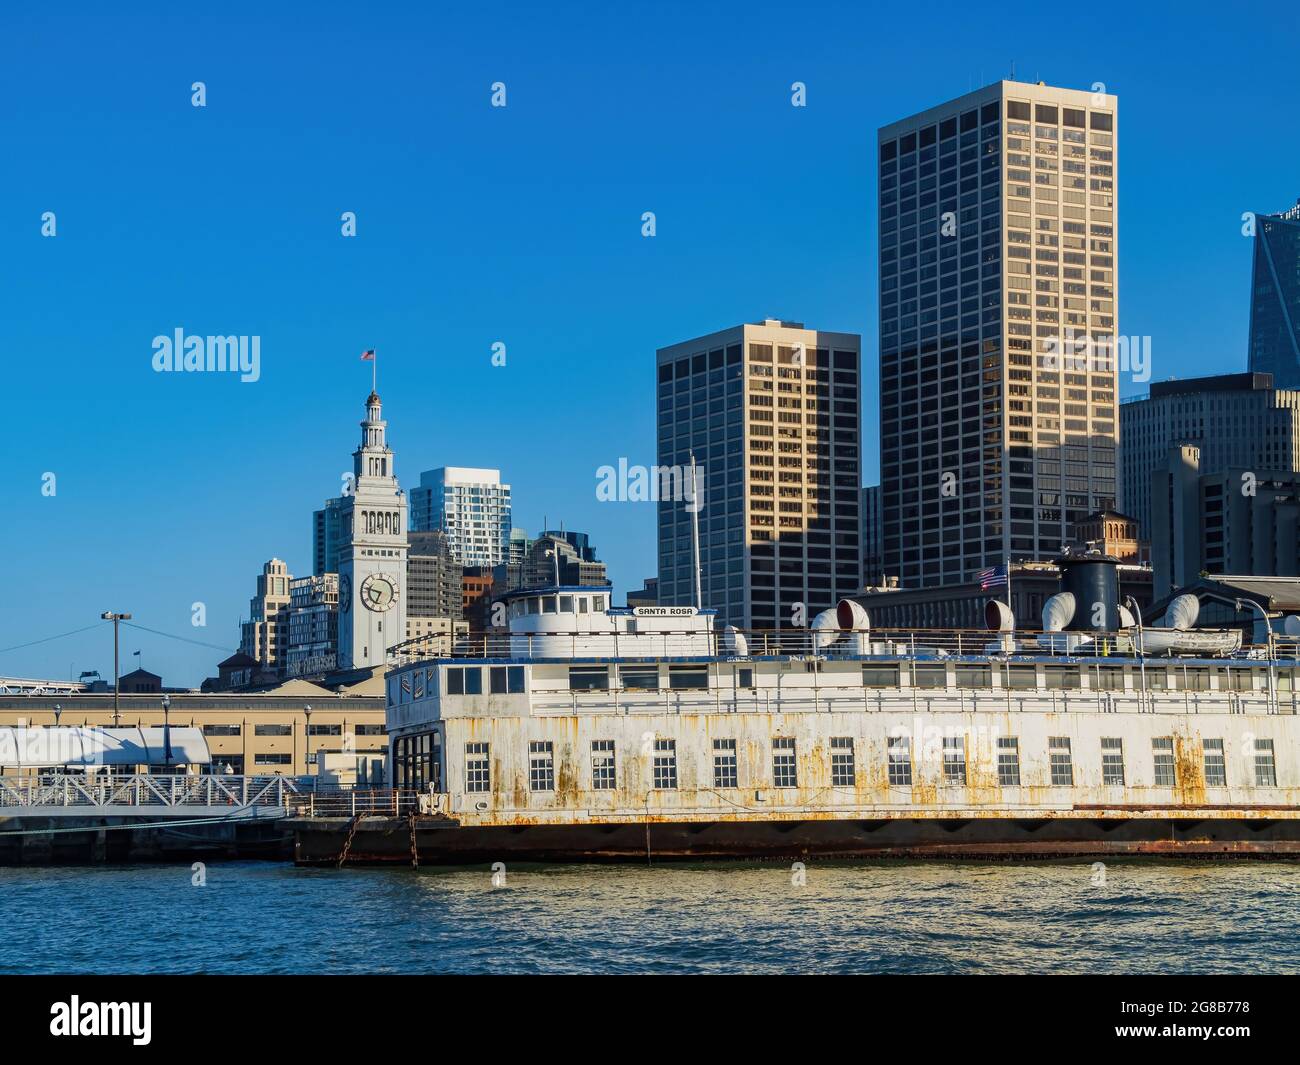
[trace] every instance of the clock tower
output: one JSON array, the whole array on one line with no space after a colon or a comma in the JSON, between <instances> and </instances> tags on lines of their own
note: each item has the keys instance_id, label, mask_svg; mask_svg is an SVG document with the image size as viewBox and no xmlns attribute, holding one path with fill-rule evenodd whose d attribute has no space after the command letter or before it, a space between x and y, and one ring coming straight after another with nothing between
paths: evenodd
<instances>
[{"instance_id":1,"label":"clock tower","mask_svg":"<svg viewBox=\"0 0 1300 1065\"><path fill-rule=\"evenodd\" d=\"M351 490L341 498L339 564L338 665L341 670L385 665L386 649L406 639L407 500L394 475L393 455L385 440L386 423L381 417L381 398L373 390L367 399L360 447L355 451Z\"/></svg>"}]
</instances>

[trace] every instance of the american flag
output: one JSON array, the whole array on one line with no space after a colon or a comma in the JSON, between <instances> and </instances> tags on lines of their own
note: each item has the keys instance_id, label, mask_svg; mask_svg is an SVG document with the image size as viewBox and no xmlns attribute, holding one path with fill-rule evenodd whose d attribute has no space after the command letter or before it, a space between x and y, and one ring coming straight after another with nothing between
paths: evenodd
<instances>
[{"instance_id":1,"label":"american flag","mask_svg":"<svg viewBox=\"0 0 1300 1065\"><path fill-rule=\"evenodd\" d=\"M1008 585L1008 577L1007 568L1004 564L979 571L978 577L982 591Z\"/></svg>"},{"instance_id":2,"label":"american flag","mask_svg":"<svg viewBox=\"0 0 1300 1065\"><path fill-rule=\"evenodd\" d=\"M362 353L360 357L361 361L375 361L375 353L374 349L368 349Z\"/></svg>"}]
</instances>

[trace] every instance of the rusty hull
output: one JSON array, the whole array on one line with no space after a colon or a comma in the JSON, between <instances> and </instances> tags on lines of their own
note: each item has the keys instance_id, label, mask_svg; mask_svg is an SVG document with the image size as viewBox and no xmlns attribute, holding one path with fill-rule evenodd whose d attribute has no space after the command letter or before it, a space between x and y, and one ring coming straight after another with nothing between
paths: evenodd
<instances>
[{"instance_id":1,"label":"rusty hull","mask_svg":"<svg viewBox=\"0 0 1300 1065\"><path fill-rule=\"evenodd\" d=\"M1300 858L1300 823L1293 819L1168 816L1096 816L1080 810L1076 816L1032 819L953 818L915 818L693 822L654 821L557 825L465 826L445 817L419 817L415 819L416 857L420 865L470 865L503 861L554 862L639 862L744 859L788 860L823 859L1030 859L1141 856L1201 858ZM350 833L346 865L413 864L409 818L365 817L355 825L350 819L301 819L290 824L295 836L295 861L301 865L337 865Z\"/></svg>"}]
</instances>

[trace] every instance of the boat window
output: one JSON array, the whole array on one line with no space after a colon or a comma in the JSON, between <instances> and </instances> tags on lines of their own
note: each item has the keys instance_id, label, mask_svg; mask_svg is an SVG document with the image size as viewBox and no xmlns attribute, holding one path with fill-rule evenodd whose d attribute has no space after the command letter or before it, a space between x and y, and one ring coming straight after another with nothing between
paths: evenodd
<instances>
[{"instance_id":1,"label":"boat window","mask_svg":"<svg viewBox=\"0 0 1300 1065\"><path fill-rule=\"evenodd\" d=\"M1081 688L1081 681L1080 670L1076 667L1046 666L1044 670L1044 682L1047 690L1076 689Z\"/></svg>"},{"instance_id":2,"label":"boat window","mask_svg":"<svg viewBox=\"0 0 1300 1065\"><path fill-rule=\"evenodd\" d=\"M1093 686L1100 690L1124 690L1124 672L1122 668L1103 668L1097 667L1091 672L1090 677Z\"/></svg>"},{"instance_id":3,"label":"boat window","mask_svg":"<svg viewBox=\"0 0 1300 1065\"><path fill-rule=\"evenodd\" d=\"M991 688L991 667L984 665L957 665L956 670L956 683L958 688Z\"/></svg>"},{"instance_id":4,"label":"boat window","mask_svg":"<svg viewBox=\"0 0 1300 1065\"><path fill-rule=\"evenodd\" d=\"M588 598L584 596L585 597L579 597L578 602L578 612L583 614L588 613Z\"/></svg>"},{"instance_id":5,"label":"boat window","mask_svg":"<svg viewBox=\"0 0 1300 1065\"><path fill-rule=\"evenodd\" d=\"M1297 690L1295 684L1295 671L1290 669L1279 669L1276 674L1276 685L1278 691L1287 692L1293 692Z\"/></svg>"},{"instance_id":6,"label":"boat window","mask_svg":"<svg viewBox=\"0 0 1300 1065\"><path fill-rule=\"evenodd\" d=\"M447 693L451 695L475 695L482 694L482 667L469 667L467 668L448 668L447 673Z\"/></svg>"},{"instance_id":7,"label":"boat window","mask_svg":"<svg viewBox=\"0 0 1300 1065\"><path fill-rule=\"evenodd\" d=\"M598 595L592 597L593 612L602 612L605 608L605 597L602 595Z\"/></svg>"},{"instance_id":8,"label":"boat window","mask_svg":"<svg viewBox=\"0 0 1300 1065\"><path fill-rule=\"evenodd\" d=\"M1237 691L1252 691L1254 687L1253 682L1254 671L1248 668L1226 668L1221 679L1220 688Z\"/></svg>"},{"instance_id":9,"label":"boat window","mask_svg":"<svg viewBox=\"0 0 1300 1065\"><path fill-rule=\"evenodd\" d=\"M571 666L569 670L569 686L571 690L607 690L609 686L608 668L604 666Z\"/></svg>"},{"instance_id":10,"label":"boat window","mask_svg":"<svg viewBox=\"0 0 1300 1065\"><path fill-rule=\"evenodd\" d=\"M1011 665L1007 664L1003 677L1004 687L1015 689L1031 689L1037 687L1036 667L1028 665Z\"/></svg>"},{"instance_id":11,"label":"boat window","mask_svg":"<svg viewBox=\"0 0 1300 1065\"><path fill-rule=\"evenodd\" d=\"M669 667L669 687L673 689L687 689L692 690L705 689L709 687L708 665L692 665L674 665Z\"/></svg>"},{"instance_id":12,"label":"boat window","mask_svg":"<svg viewBox=\"0 0 1300 1065\"><path fill-rule=\"evenodd\" d=\"M920 688L947 688L946 667L942 665L913 665L913 686Z\"/></svg>"},{"instance_id":13,"label":"boat window","mask_svg":"<svg viewBox=\"0 0 1300 1065\"><path fill-rule=\"evenodd\" d=\"M900 669L897 665L880 667L864 666L862 672L862 682L864 687L875 688L899 688Z\"/></svg>"},{"instance_id":14,"label":"boat window","mask_svg":"<svg viewBox=\"0 0 1300 1065\"><path fill-rule=\"evenodd\" d=\"M740 668L738 671L738 686L744 688L754 688L754 683L753 668Z\"/></svg>"},{"instance_id":15,"label":"boat window","mask_svg":"<svg viewBox=\"0 0 1300 1065\"><path fill-rule=\"evenodd\" d=\"M1171 680L1167 669L1163 667L1154 667L1148 664L1145 669L1146 686L1153 690L1170 690L1172 686Z\"/></svg>"},{"instance_id":16,"label":"boat window","mask_svg":"<svg viewBox=\"0 0 1300 1065\"><path fill-rule=\"evenodd\" d=\"M510 666L498 666L490 668L490 690L492 694L518 694L524 692L524 667Z\"/></svg>"},{"instance_id":17,"label":"boat window","mask_svg":"<svg viewBox=\"0 0 1300 1065\"><path fill-rule=\"evenodd\" d=\"M543 598L542 603L542 612L545 614L556 613L556 600L554 597L548 596Z\"/></svg>"},{"instance_id":18,"label":"boat window","mask_svg":"<svg viewBox=\"0 0 1300 1065\"><path fill-rule=\"evenodd\" d=\"M535 615L540 613L540 600L534 597L527 600L527 611L529 615Z\"/></svg>"},{"instance_id":19,"label":"boat window","mask_svg":"<svg viewBox=\"0 0 1300 1065\"><path fill-rule=\"evenodd\" d=\"M654 664L639 664L620 666L620 681L624 689L651 690L657 690L659 686L658 666Z\"/></svg>"},{"instance_id":20,"label":"boat window","mask_svg":"<svg viewBox=\"0 0 1300 1065\"><path fill-rule=\"evenodd\" d=\"M1184 667L1180 670L1175 670L1174 675L1175 687L1183 690L1202 691L1209 689L1209 671L1204 669L1189 669Z\"/></svg>"},{"instance_id":21,"label":"boat window","mask_svg":"<svg viewBox=\"0 0 1300 1065\"><path fill-rule=\"evenodd\" d=\"M560 598L560 612L572 613L574 608L574 597L571 595L562 595Z\"/></svg>"}]
</instances>

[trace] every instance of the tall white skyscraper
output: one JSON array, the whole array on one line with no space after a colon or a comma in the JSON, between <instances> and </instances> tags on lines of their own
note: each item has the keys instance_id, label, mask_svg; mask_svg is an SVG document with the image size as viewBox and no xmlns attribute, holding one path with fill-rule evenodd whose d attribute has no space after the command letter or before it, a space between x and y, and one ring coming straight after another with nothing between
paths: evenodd
<instances>
[{"instance_id":1,"label":"tall white skyscraper","mask_svg":"<svg viewBox=\"0 0 1300 1065\"><path fill-rule=\"evenodd\" d=\"M412 531L441 531L446 534L453 558L462 566L496 566L508 561L511 526L511 490L509 484L502 484L500 471L495 469L448 467L422 472L419 486L411 491Z\"/></svg>"},{"instance_id":2,"label":"tall white skyscraper","mask_svg":"<svg viewBox=\"0 0 1300 1065\"><path fill-rule=\"evenodd\" d=\"M385 442L386 421L382 420L380 397L372 391L367 400L361 447L355 450L352 493L341 498L339 558L339 619L338 666L345 669L384 665L386 648L406 639L406 613L407 500L395 477L392 452Z\"/></svg>"}]
</instances>

